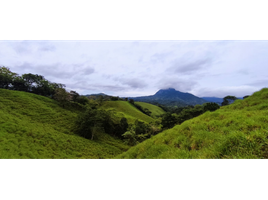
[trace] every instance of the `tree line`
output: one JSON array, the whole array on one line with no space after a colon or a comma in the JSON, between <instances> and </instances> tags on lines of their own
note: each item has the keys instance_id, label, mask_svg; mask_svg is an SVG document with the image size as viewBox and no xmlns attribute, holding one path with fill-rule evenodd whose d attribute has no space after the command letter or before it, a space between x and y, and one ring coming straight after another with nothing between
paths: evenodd
<instances>
[{"instance_id":1,"label":"tree line","mask_svg":"<svg viewBox=\"0 0 268 200\"><path fill-rule=\"evenodd\" d=\"M65 84L51 82L41 75L28 73L26 74L22 74L21 76L16 73L11 71L9 68L3 66L1 67L0 68L0 88L12 90L22 91L53 98L54 99L58 101L63 107L67 105L69 101L70 102L74 102L85 105L88 101L87 97L80 96L77 92L73 91L67 92L65 89Z\"/></svg>"}]
</instances>

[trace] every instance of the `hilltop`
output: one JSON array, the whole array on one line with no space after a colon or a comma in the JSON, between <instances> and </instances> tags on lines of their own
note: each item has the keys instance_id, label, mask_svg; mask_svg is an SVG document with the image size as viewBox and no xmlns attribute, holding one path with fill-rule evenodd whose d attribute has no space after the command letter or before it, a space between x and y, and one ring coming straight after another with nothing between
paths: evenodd
<instances>
[{"instance_id":1,"label":"hilltop","mask_svg":"<svg viewBox=\"0 0 268 200\"><path fill-rule=\"evenodd\" d=\"M146 115L133 106L133 105L126 101L104 101L102 106L100 107L108 110L113 110L117 112L117 114L123 117L127 118L128 122L131 123L132 123L137 119L141 120L148 123L149 123L155 120L154 119L147 115Z\"/></svg>"},{"instance_id":2,"label":"hilltop","mask_svg":"<svg viewBox=\"0 0 268 200\"><path fill-rule=\"evenodd\" d=\"M200 116L187 121L163 132L131 148L126 152L116 157L117 158L268 158L268 110L268 89L265 88L260 91L255 93L244 100L237 100L231 105L221 107L221 108L213 112L208 111Z\"/></svg>"}]
</instances>

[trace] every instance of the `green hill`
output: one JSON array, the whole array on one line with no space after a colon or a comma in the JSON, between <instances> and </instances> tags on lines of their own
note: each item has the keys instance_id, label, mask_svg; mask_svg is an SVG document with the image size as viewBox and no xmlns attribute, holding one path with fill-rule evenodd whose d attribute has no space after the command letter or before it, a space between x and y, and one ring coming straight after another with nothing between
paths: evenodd
<instances>
[{"instance_id":1,"label":"green hill","mask_svg":"<svg viewBox=\"0 0 268 200\"><path fill-rule=\"evenodd\" d=\"M72 133L72 128L77 115L80 111L73 109L64 109L55 101L49 98L29 93L4 89L0 89L0 158L111 158L127 150L129 147L120 140L118 140L106 134L100 135L98 139L92 141L81 137Z\"/></svg>"},{"instance_id":2,"label":"green hill","mask_svg":"<svg viewBox=\"0 0 268 200\"><path fill-rule=\"evenodd\" d=\"M113 110L115 111L120 115L128 119L128 123L132 123L137 119L144 121L148 123L149 123L155 120L154 119L146 115L133 106L133 105L126 101L104 101L102 106L100 107L108 110Z\"/></svg>"},{"instance_id":3,"label":"green hill","mask_svg":"<svg viewBox=\"0 0 268 200\"><path fill-rule=\"evenodd\" d=\"M127 151L116 157L117 158L268 158L268 89L265 88L260 91L255 93L244 100L236 100L233 104L219 108L221 109L212 112L207 112L198 117L194 118L161 133L131 148Z\"/></svg>"},{"instance_id":4,"label":"green hill","mask_svg":"<svg viewBox=\"0 0 268 200\"><path fill-rule=\"evenodd\" d=\"M159 107L148 103L142 102L135 102L135 104L137 104L144 108L146 108L153 113L151 115L152 117L156 117L158 116L166 113L163 109Z\"/></svg>"}]
</instances>

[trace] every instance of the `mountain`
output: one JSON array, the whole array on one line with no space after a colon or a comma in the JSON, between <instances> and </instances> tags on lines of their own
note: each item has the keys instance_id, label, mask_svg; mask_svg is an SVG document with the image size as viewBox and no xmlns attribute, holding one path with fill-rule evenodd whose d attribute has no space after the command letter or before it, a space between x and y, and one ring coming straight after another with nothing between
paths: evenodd
<instances>
[{"instance_id":1,"label":"mountain","mask_svg":"<svg viewBox=\"0 0 268 200\"><path fill-rule=\"evenodd\" d=\"M153 95L149 96L135 97L129 97L129 98L134 100L135 101L145 102L155 104L159 103L160 104L167 106L176 106L181 107L189 105L194 105L206 103L207 101L194 95L189 93L185 93L178 91L173 88L168 88L170 89L162 89Z\"/></svg>"}]
</instances>

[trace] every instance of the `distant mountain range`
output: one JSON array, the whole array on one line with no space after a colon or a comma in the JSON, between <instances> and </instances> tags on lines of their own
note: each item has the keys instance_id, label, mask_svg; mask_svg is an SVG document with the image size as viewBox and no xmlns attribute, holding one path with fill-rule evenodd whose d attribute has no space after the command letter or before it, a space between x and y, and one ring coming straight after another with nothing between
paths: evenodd
<instances>
[{"instance_id":1,"label":"distant mountain range","mask_svg":"<svg viewBox=\"0 0 268 200\"><path fill-rule=\"evenodd\" d=\"M162 89L157 92L153 95L137 97L127 97L128 99L132 99L135 101L150 103L155 105L160 104L166 106L174 106L183 107L189 105L193 105L193 106L198 104L201 105L208 102L212 102L216 103L220 105L223 101L223 98L213 97L203 97L201 98L189 93L185 93L178 91L173 88L168 88L170 89ZM98 94L84 95L92 99L96 99L100 96L103 96L106 100L113 98L113 96L107 95L103 93ZM242 98L237 98L240 99L244 99Z\"/></svg>"},{"instance_id":2,"label":"distant mountain range","mask_svg":"<svg viewBox=\"0 0 268 200\"><path fill-rule=\"evenodd\" d=\"M180 107L190 105L194 105L206 103L207 101L203 99L193 95L194 94L179 92L181 91L177 91L173 88L168 88L170 89L162 89L153 95L148 96L136 97L129 97L127 98L132 99L135 101L147 102L148 103L156 104L158 103L167 106L176 106Z\"/></svg>"}]
</instances>

